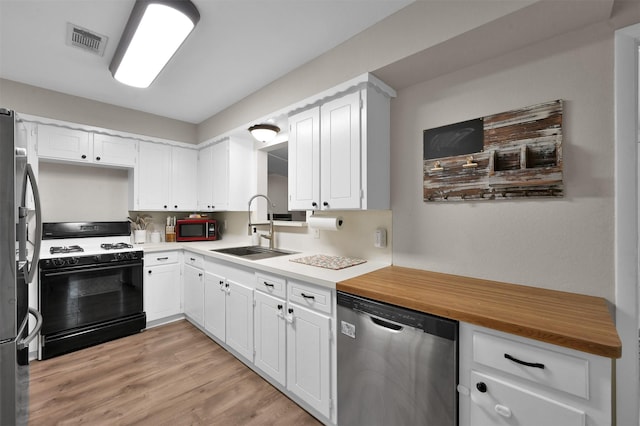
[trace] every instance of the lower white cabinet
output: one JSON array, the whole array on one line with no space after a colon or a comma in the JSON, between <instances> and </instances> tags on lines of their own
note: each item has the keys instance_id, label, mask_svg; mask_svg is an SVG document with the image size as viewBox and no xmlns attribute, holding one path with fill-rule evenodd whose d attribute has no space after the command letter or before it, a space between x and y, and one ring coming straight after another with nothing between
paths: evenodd
<instances>
[{"instance_id":1,"label":"lower white cabinet","mask_svg":"<svg viewBox=\"0 0 640 426\"><path fill-rule=\"evenodd\" d=\"M286 302L282 299L257 291L254 294L255 300L254 325L255 341L255 357L254 362L256 366L283 386L286 386L286 339L285 335L286 331L284 314L285 310Z\"/></svg>"},{"instance_id":2,"label":"lower white cabinet","mask_svg":"<svg viewBox=\"0 0 640 426\"><path fill-rule=\"evenodd\" d=\"M235 268L229 264L206 261L203 300L204 306L204 329L248 360L253 362L253 351L254 347L253 336L253 287L242 283L250 281L252 274L240 268Z\"/></svg>"},{"instance_id":3,"label":"lower white cabinet","mask_svg":"<svg viewBox=\"0 0 640 426\"><path fill-rule=\"evenodd\" d=\"M204 270L190 265L184 265L184 314L198 325L203 326L204 324Z\"/></svg>"},{"instance_id":4,"label":"lower white cabinet","mask_svg":"<svg viewBox=\"0 0 640 426\"><path fill-rule=\"evenodd\" d=\"M226 315L225 311L226 301L226 278L208 271L205 274L204 302L205 304L205 314L204 312L205 321L204 325L206 330L220 340L224 342L226 338Z\"/></svg>"},{"instance_id":5,"label":"lower white cabinet","mask_svg":"<svg viewBox=\"0 0 640 426\"><path fill-rule=\"evenodd\" d=\"M330 367L330 317L315 312L292 303L287 308L288 319L287 330L287 388L323 415L329 418L331 405L330 396L330 380L331 376Z\"/></svg>"},{"instance_id":6,"label":"lower white cabinet","mask_svg":"<svg viewBox=\"0 0 640 426\"><path fill-rule=\"evenodd\" d=\"M225 308L226 342L230 347L249 360L253 360L253 289L228 279L227 281L226 302Z\"/></svg>"},{"instance_id":7,"label":"lower white cabinet","mask_svg":"<svg viewBox=\"0 0 640 426\"><path fill-rule=\"evenodd\" d=\"M144 291L144 308L147 318L147 322L151 322L175 315L181 313L181 294L180 265L178 261L178 252L160 252L145 254Z\"/></svg>"},{"instance_id":8,"label":"lower white cabinet","mask_svg":"<svg viewBox=\"0 0 640 426\"><path fill-rule=\"evenodd\" d=\"M465 323L460 323L459 413L461 426L507 425L522 426L552 425L575 426L612 425L612 389L611 376L613 363L610 359Z\"/></svg>"},{"instance_id":9,"label":"lower white cabinet","mask_svg":"<svg viewBox=\"0 0 640 426\"><path fill-rule=\"evenodd\" d=\"M293 281L285 283L284 279L257 273L256 280L254 324L255 342L255 366L322 415L331 419L331 385L332 381L331 344L331 320L332 292L328 289Z\"/></svg>"}]
</instances>

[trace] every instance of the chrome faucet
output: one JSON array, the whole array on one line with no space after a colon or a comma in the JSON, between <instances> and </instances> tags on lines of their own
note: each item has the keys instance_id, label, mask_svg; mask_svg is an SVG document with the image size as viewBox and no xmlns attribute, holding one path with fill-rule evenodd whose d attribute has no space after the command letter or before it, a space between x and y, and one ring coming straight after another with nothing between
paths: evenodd
<instances>
[{"instance_id":1,"label":"chrome faucet","mask_svg":"<svg viewBox=\"0 0 640 426\"><path fill-rule=\"evenodd\" d=\"M251 221L251 204L254 199L260 197L267 199L268 207L267 205L269 216L269 235L259 234L260 237L269 240L269 248L272 249L274 248L274 238L273 215L273 211L272 207L275 207L275 205L266 195L260 194L256 194L249 199L248 206L248 213L249 221L248 225L250 234L253 225Z\"/></svg>"}]
</instances>

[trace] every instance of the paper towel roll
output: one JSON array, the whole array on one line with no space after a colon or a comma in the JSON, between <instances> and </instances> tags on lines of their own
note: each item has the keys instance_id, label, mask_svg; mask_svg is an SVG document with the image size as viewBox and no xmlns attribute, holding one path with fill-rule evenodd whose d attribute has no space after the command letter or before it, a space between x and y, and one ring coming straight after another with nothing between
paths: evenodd
<instances>
[{"instance_id":1,"label":"paper towel roll","mask_svg":"<svg viewBox=\"0 0 640 426\"><path fill-rule=\"evenodd\" d=\"M343 221L342 217L311 216L307 220L308 226L315 229L326 230L331 230L336 231L341 229L343 225Z\"/></svg>"}]
</instances>

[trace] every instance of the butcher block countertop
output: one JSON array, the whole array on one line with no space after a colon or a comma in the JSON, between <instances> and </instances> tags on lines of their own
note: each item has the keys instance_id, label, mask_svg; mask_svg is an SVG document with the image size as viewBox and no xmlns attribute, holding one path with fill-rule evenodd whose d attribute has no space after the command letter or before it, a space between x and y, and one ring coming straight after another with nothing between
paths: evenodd
<instances>
[{"instance_id":1,"label":"butcher block countertop","mask_svg":"<svg viewBox=\"0 0 640 426\"><path fill-rule=\"evenodd\" d=\"M336 283L337 290L427 313L478 325L529 338L610 358L621 358L621 342L614 325L605 299L591 296L498 282L394 266L391 266Z\"/></svg>"}]
</instances>

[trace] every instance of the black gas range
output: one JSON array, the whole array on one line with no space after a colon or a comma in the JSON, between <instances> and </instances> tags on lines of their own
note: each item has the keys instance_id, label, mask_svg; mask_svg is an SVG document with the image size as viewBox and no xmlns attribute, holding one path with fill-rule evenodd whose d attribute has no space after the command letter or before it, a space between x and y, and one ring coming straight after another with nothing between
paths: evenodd
<instances>
[{"instance_id":1,"label":"black gas range","mask_svg":"<svg viewBox=\"0 0 640 426\"><path fill-rule=\"evenodd\" d=\"M44 321L41 333L39 359L45 359L139 332L146 327L146 315L143 308L143 252L130 243L130 226L128 222L59 222L43 224L43 239L41 253L39 302Z\"/></svg>"}]
</instances>

